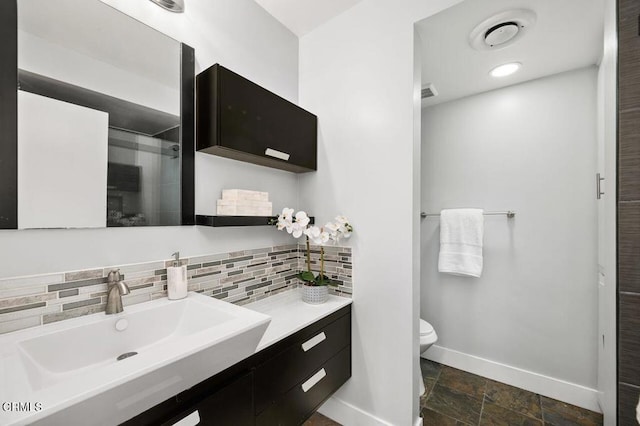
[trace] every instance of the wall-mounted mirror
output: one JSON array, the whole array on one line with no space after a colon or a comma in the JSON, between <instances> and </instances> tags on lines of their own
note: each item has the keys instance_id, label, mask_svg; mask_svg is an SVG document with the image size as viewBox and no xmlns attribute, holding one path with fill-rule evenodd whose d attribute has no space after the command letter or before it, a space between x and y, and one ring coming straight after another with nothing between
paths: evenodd
<instances>
[{"instance_id":1,"label":"wall-mounted mirror","mask_svg":"<svg viewBox=\"0 0 640 426\"><path fill-rule=\"evenodd\" d=\"M17 229L176 225L193 223L193 99L194 60L192 49L97 0L17 0L17 63L18 75L17 116Z\"/></svg>"}]
</instances>

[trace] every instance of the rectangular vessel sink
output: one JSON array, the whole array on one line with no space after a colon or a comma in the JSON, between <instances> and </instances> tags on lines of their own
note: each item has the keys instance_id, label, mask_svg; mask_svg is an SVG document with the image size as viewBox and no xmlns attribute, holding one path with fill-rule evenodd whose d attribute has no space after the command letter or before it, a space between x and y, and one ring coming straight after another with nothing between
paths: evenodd
<instances>
[{"instance_id":1,"label":"rectangular vessel sink","mask_svg":"<svg viewBox=\"0 0 640 426\"><path fill-rule=\"evenodd\" d=\"M165 298L128 307L122 313L114 315L97 314L12 333L0 336L0 401L40 403L27 411L13 412L0 411L0 424L118 424L244 359L253 354L270 321L270 317L217 299L190 292L186 300L172 301Z\"/></svg>"}]
</instances>

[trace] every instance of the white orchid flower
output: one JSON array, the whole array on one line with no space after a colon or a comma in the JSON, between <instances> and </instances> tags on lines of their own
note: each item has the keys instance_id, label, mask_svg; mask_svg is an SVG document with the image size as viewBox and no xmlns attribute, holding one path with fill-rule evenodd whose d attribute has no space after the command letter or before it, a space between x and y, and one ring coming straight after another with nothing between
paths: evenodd
<instances>
[{"instance_id":1,"label":"white orchid flower","mask_svg":"<svg viewBox=\"0 0 640 426\"><path fill-rule=\"evenodd\" d=\"M284 218L292 218L294 211L294 209L288 208L284 207L281 214Z\"/></svg>"},{"instance_id":2,"label":"white orchid flower","mask_svg":"<svg viewBox=\"0 0 640 426\"><path fill-rule=\"evenodd\" d=\"M278 230L282 230L290 226L291 222L285 218L281 216L278 217L277 226Z\"/></svg>"},{"instance_id":3,"label":"white orchid flower","mask_svg":"<svg viewBox=\"0 0 640 426\"><path fill-rule=\"evenodd\" d=\"M313 227L309 227L305 233L309 238L315 245L324 245L328 242L330 238L330 233L316 226L311 226Z\"/></svg>"},{"instance_id":4,"label":"white orchid flower","mask_svg":"<svg viewBox=\"0 0 640 426\"><path fill-rule=\"evenodd\" d=\"M320 236L321 232L320 228L316 226L312 226L307 228L304 232L304 234L312 240L314 240Z\"/></svg>"},{"instance_id":5,"label":"white orchid flower","mask_svg":"<svg viewBox=\"0 0 640 426\"><path fill-rule=\"evenodd\" d=\"M303 233L305 229L305 226L303 226L297 222L294 222L292 226L292 236L295 238L299 238Z\"/></svg>"},{"instance_id":6,"label":"white orchid flower","mask_svg":"<svg viewBox=\"0 0 640 426\"><path fill-rule=\"evenodd\" d=\"M293 223L291 219L292 218L285 218L282 222L282 227L285 228L288 233L291 234L293 230Z\"/></svg>"},{"instance_id":7,"label":"white orchid flower","mask_svg":"<svg viewBox=\"0 0 640 426\"><path fill-rule=\"evenodd\" d=\"M340 215L336 217L337 235L334 241L338 242L342 238L349 238L353 231L353 227L348 223L348 219L344 216Z\"/></svg>"},{"instance_id":8,"label":"white orchid flower","mask_svg":"<svg viewBox=\"0 0 640 426\"><path fill-rule=\"evenodd\" d=\"M301 227L305 227L309 224L310 220L307 214L304 211L300 211L296 213L295 218L295 222L300 224Z\"/></svg>"},{"instance_id":9,"label":"white orchid flower","mask_svg":"<svg viewBox=\"0 0 640 426\"><path fill-rule=\"evenodd\" d=\"M329 234L329 236L330 240L337 243L339 241L340 235L338 229L339 231L339 225L335 223L331 222L327 222L325 225L323 230Z\"/></svg>"},{"instance_id":10,"label":"white orchid flower","mask_svg":"<svg viewBox=\"0 0 640 426\"><path fill-rule=\"evenodd\" d=\"M278 216L277 223L277 229L280 230L286 229L288 233L292 233L293 215L294 210L289 208L283 208L282 213Z\"/></svg>"},{"instance_id":11,"label":"white orchid flower","mask_svg":"<svg viewBox=\"0 0 640 426\"><path fill-rule=\"evenodd\" d=\"M338 231L339 227L337 224L331 222L327 222L324 227L325 229L326 230L331 233L334 233Z\"/></svg>"},{"instance_id":12,"label":"white orchid flower","mask_svg":"<svg viewBox=\"0 0 640 426\"><path fill-rule=\"evenodd\" d=\"M328 242L330 238L330 234L328 232L324 231L320 233L319 240L319 244L323 245L327 243Z\"/></svg>"}]
</instances>

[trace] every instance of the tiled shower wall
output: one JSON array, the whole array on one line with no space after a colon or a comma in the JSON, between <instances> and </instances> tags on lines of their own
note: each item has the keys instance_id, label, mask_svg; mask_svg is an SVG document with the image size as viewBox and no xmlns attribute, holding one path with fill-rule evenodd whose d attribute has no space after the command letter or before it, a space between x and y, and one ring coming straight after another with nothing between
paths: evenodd
<instances>
[{"instance_id":1,"label":"tiled shower wall","mask_svg":"<svg viewBox=\"0 0 640 426\"><path fill-rule=\"evenodd\" d=\"M145 302L166 296L166 267L172 264L171 259L152 262L95 268L88 270L56 273L26 277L9 278L0 280L0 334L17 330L104 311L107 297L107 276L112 269L119 269L131 291L129 295L123 297L124 306ZM288 245L193 257L181 259L187 265L189 290L241 305L256 301L295 287L299 284L296 274L305 267L305 246ZM352 259L350 247L325 247L325 272L339 285L331 288L331 293L349 297L352 292ZM318 271L320 252L317 247L312 247L311 255L312 269Z\"/></svg>"},{"instance_id":2,"label":"tiled shower wall","mask_svg":"<svg viewBox=\"0 0 640 426\"><path fill-rule=\"evenodd\" d=\"M637 258L640 250L640 55L640 0L618 0L618 178L618 381L618 422L619 426L636 425L636 407L640 393L640 263Z\"/></svg>"}]
</instances>

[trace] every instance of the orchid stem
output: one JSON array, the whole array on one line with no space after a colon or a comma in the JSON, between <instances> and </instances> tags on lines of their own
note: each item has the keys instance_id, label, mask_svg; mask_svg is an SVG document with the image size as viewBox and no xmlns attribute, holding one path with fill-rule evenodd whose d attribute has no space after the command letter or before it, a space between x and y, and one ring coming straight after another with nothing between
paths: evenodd
<instances>
[{"instance_id":1,"label":"orchid stem","mask_svg":"<svg viewBox=\"0 0 640 426\"><path fill-rule=\"evenodd\" d=\"M310 252L310 245L309 238L307 235L306 240L306 255L307 271L310 272L311 272Z\"/></svg>"},{"instance_id":2,"label":"orchid stem","mask_svg":"<svg viewBox=\"0 0 640 426\"><path fill-rule=\"evenodd\" d=\"M322 245L320 249L321 257L321 261L320 282L323 283L324 281L324 248Z\"/></svg>"}]
</instances>

